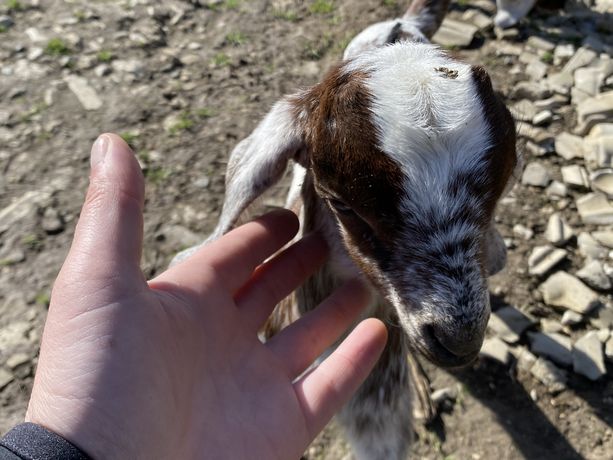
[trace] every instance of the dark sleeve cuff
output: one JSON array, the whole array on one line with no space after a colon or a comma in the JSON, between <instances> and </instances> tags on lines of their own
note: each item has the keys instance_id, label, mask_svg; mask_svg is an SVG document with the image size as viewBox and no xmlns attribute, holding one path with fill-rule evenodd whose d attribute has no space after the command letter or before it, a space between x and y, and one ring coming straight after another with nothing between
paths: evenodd
<instances>
[{"instance_id":1,"label":"dark sleeve cuff","mask_svg":"<svg viewBox=\"0 0 613 460\"><path fill-rule=\"evenodd\" d=\"M92 460L91 458L64 438L38 425L31 423L23 423L15 427L0 439L0 460Z\"/></svg>"}]
</instances>

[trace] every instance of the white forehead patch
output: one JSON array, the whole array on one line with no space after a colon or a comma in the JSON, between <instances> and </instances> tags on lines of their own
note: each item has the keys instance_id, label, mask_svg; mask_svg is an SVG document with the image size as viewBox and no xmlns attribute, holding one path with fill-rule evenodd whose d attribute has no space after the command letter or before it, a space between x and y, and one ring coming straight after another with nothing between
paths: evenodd
<instances>
[{"instance_id":1,"label":"white forehead patch","mask_svg":"<svg viewBox=\"0 0 613 460\"><path fill-rule=\"evenodd\" d=\"M474 171L476 178L483 169L484 156L492 144L489 127L470 66L451 59L433 44L404 42L375 50L357 57L347 65L347 71L365 71L369 74L364 83L373 97L373 122L377 130L380 149L399 164L412 185L409 193L414 201L439 207L446 198L446 184L458 173Z\"/></svg>"}]
</instances>

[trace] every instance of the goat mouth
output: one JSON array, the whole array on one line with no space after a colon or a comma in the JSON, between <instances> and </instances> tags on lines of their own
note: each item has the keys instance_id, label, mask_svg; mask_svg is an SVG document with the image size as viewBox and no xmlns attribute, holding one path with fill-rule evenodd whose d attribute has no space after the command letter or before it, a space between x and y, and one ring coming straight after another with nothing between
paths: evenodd
<instances>
[{"instance_id":1,"label":"goat mouth","mask_svg":"<svg viewBox=\"0 0 613 460\"><path fill-rule=\"evenodd\" d=\"M478 355L479 350L466 354L459 355L451 351L442 344L436 337L432 329L426 326L423 330L419 340L413 343L415 349L434 364L440 367L450 369L464 367L474 362Z\"/></svg>"}]
</instances>

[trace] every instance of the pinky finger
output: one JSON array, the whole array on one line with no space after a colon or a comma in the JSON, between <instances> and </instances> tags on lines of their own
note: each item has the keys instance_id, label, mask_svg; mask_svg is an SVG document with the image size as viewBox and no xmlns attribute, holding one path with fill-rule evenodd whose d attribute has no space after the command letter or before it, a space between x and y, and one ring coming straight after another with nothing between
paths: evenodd
<instances>
[{"instance_id":1,"label":"pinky finger","mask_svg":"<svg viewBox=\"0 0 613 460\"><path fill-rule=\"evenodd\" d=\"M367 319L359 324L352 332L330 356L317 367L302 377L294 383L294 389L301 406L308 430L312 439L322 430L329 421L353 395L371 371L379 358L385 346L387 339L387 330L381 321L374 319Z\"/></svg>"}]
</instances>

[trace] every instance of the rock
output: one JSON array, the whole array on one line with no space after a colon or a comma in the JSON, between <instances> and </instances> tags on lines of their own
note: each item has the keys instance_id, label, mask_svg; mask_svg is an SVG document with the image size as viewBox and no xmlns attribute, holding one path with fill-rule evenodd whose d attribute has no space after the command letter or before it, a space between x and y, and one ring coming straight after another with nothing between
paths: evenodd
<instances>
[{"instance_id":1,"label":"rock","mask_svg":"<svg viewBox=\"0 0 613 460\"><path fill-rule=\"evenodd\" d=\"M550 333L544 333L539 332L535 333L528 333L528 336L531 343L530 351L538 355L546 357L563 366L569 366L573 363L571 352L571 343L570 338L554 332Z\"/></svg>"},{"instance_id":2,"label":"rock","mask_svg":"<svg viewBox=\"0 0 613 460\"><path fill-rule=\"evenodd\" d=\"M613 361L613 337L612 337L606 342L605 347L605 354L606 358L610 361Z\"/></svg>"},{"instance_id":3,"label":"rock","mask_svg":"<svg viewBox=\"0 0 613 460\"><path fill-rule=\"evenodd\" d=\"M605 122L609 120L613 117L613 91L609 91L587 99L579 104L576 109L577 113L578 125L575 131L576 133L581 135L586 133L593 127L599 123Z\"/></svg>"},{"instance_id":4,"label":"rock","mask_svg":"<svg viewBox=\"0 0 613 460\"><path fill-rule=\"evenodd\" d=\"M492 359L502 364L507 365L510 361L510 354L508 345L499 338L486 338L480 351L479 356L487 358Z\"/></svg>"},{"instance_id":5,"label":"rock","mask_svg":"<svg viewBox=\"0 0 613 460\"><path fill-rule=\"evenodd\" d=\"M555 152L566 160L571 160L575 158L583 158L584 152L583 140L581 137L565 132L564 132L555 137Z\"/></svg>"},{"instance_id":6,"label":"rock","mask_svg":"<svg viewBox=\"0 0 613 460\"><path fill-rule=\"evenodd\" d=\"M554 59L554 64L557 65L561 64L564 61L572 57L576 52L574 44L558 44L555 48L553 53Z\"/></svg>"},{"instance_id":7,"label":"rock","mask_svg":"<svg viewBox=\"0 0 613 460\"><path fill-rule=\"evenodd\" d=\"M534 102L535 107L540 110L548 110L553 111L558 109L563 106L568 104L568 98L562 95L558 94L554 94L552 97Z\"/></svg>"},{"instance_id":8,"label":"rock","mask_svg":"<svg viewBox=\"0 0 613 460\"><path fill-rule=\"evenodd\" d=\"M518 368L522 369L529 372L531 368L537 360L537 357L529 351L526 347L522 346L518 346L510 349L511 353L516 359Z\"/></svg>"},{"instance_id":9,"label":"rock","mask_svg":"<svg viewBox=\"0 0 613 460\"><path fill-rule=\"evenodd\" d=\"M145 65L141 60L135 59L129 60L114 60L111 64L112 68L116 71L121 73L125 73L133 75L137 79L143 78L146 74L146 69Z\"/></svg>"},{"instance_id":10,"label":"rock","mask_svg":"<svg viewBox=\"0 0 613 460\"><path fill-rule=\"evenodd\" d=\"M604 363L604 358L603 347L596 331L589 331L574 344L572 352L573 366L574 372L581 374L591 380L596 380L606 374L606 369Z\"/></svg>"},{"instance_id":11,"label":"rock","mask_svg":"<svg viewBox=\"0 0 613 460\"><path fill-rule=\"evenodd\" d=\"M533 102L527 99L523 99L512 106L510 110L513 116L516 120L527 121L531 121L537 113L537 110Z\"/></svg>"},{"instance_id":12,"label":"rock","mask_svg":"<svg viewBox=\"0 0 613 460\"><path fill-rule=\"evenodd\" d=\"M457 389L449 387L436 390L431 393L430 398L435 407L440 407L447 402L454 402L457 397Z\"/></svg>"},{"instance_id":13,"label":"rock","mask_svg":"<svg viewBox=\"0 0 613 460\"><path fill-rule=\"evenodd\" d=\"M581 67L585 67L594 61L597 57L597 53L590 49L586 47L580 47L575 53L566 64L561 71L573 74L575 70Z\"/></svg>"},{"instance_id":14,"label":"rock","mask_svg":"<svg viewBox=\"0 0 613 460\"><path fill-rule=\"evenodd\" d=\"M611 331L608 330L610 329L601 329L597 331L596 330L596 334L598 338L598 339L602 344L606 343L611 336Z\"/></svg>"},{"instance_id":15,"label":"rock","mask_svg":"<svg viewBox=\"0 0 613 460\"><path fill-rule=\"evenodd\" d=\"M562 333L564 330L563 326L557 320L544 318L540 320L540 325L542 333Z\"/></svg>"},{"instance_id":16,"label":"rock","mask_svg":"<svg viewBox=\"0 0 613 460\"><path fill-rule=\"evenodd\" d=\"M543 300L547 305L569 309L581 314L587 314L600 304L599 299L597 294L575 277L563 271L559 271L550 276L539 288L543 295Z\"/></svg>"},{"instance_id":17,"label":"rock","mask_svg":"<svg viewBox=\"0 0 613 460\"><path fill-rule=\"evenodd\" d=\"M528 267L530 275L541 276L546 274L554 268L554 267L567 257L567 250L555 248L549 245L544 245L542 246L536 246L530 255L528 261Z\"/></svg>"},{"instance_id":18,"label":"rock","mask_svg":"<svg viewBox=\"0 0 613 460\"><path fill-rule=\"evenodd\" d=\"M494 21L497 26L504 29L508 28L514 25L530 11L536 2L536 0L499 0L496 2L498 9Z\"/></svg>"},{"instance_id":19,"label":"rock","mask_svg":"<svg viewBox=\"0 0 613 460\"><path fill-rule=\"evenodd\" d=\"M75 75L69 75L63 78L68 85L69 89L74 93L85 110L90 111L97 110L101 108L103 104L97 93L88 83L86 79Z\"/></svg>"},{"instance_id":20,"label":"rock","mask_svg":"<svg viewBox=\"0 0 613 460\"><path fill-rule=\"evenodd\" d=\"M561 182L553 180L551 184L547 187L546 192L548 196L562 197L566 197L568 193L566 185Z\"/></svg>"},{"instance_id":21,"label":"rock","mask_svg":"<svg viewBox=\"0 0 613 460\"><path fill-rule=\"evenodd\" d=\"M513 306L506 306L492 313L489 320L488 327L501 339L508 343L515 343L519 340L522 333L528 328L534 324L532 320Z\"/></svg>"},{"instance_id":22,"label":"rock","mask_svg":"<svg viewBox=\"0 0 613 460\"><path fill-rule=\"evenodd\" d=\"M0 28L4 29L4 30L8 29L14 25L14 21L13 20L10 16L4 15L0 15Z\"/></svg>"},{"instance_id":23,"label":"rock","mask_svg":"<svg viewBox=\"0 0 613 460\"><path fill-rule=\"evenodd\" d=\"M595 137L589 136L587 138L585 153L585 157L589 164L598 168L613 168L613 134L607 134ZM596 125L596 128L602 125Z\"/></svg>"},{"instance_id":24,"label":"rock","mask_svg":"<svg viewBox=\"0 0 613 460\"><path fill-rule=\"evenodd\" d=\"M10 370L14 370L20 366L25 364L30 363L31 359L29 355L25 353L16 353L7 358L6 365Z\"/></svg>"},{"instance_id":25,"label":"rock","mask_svg":"<svg viewBox=\"0 0 613 460\"><path fill-rule=\"evenodd\" d=\"M513 232L516 236L520 237L525 240L530 240L534 235L534 231L531 229L521 224L515 224L513 227Z\"/></svg>"},{"instance_id":26,"label":"rock","mask_svg":"<svg viewBox=\"0 0 613 460\"><path fill-rule=\"evenodd\" d=\"M475 35L478 31L478 28L474 25L452 19L448 17L445 17L441 25L441 26L432 38L432 42L444 46L466 47L470 45Z\"/></svg>"},{"instance_id":27,"label":"rock","mask_svg":"<svg viewBox=\"0 0 613 460\"><path fill-rule=\"evenodd\" d=\"M533 117L532 123L536 126L541 126L546 125L552 122L553 120L553 113L548 110L544 110L539 112Z\"/></svg>"},{"instance_id":28,"label":"rock","mask_svg":"<svg viewBox=\"0 0 613 460\"><path fill-rule=\"evenodd\" d=\"M551 180L549 173L545 167L541 163L531 162L526 167L523 173L522 178L522 184L534 186L539 187L546 187Z\"/></svg>"},{"instance_id":29,"label":"rock","mask_svg":"<svg viewBox=\"0 0 613 460\"><path fill-rule=\"evenodd\" d=\"M576 165L570 165L568 166L563 166L561 169L562 179L564 183L571 187L579 189L589 189L590 185L589 176L586 170L582 166Z\"/></svg>"},{"instance_id":30,"label":"rock","mask_svg":"<svg viewBox=\"0 0 613 460\"><path fill-rule=\"evenodd\" d=\"M98 64L94 69L94 73L97 77L101 78L108 75L112 72L112 68L109 65L105 64Z\"/></svg>"},{"instance_id":31,"label":"rock","mask_svg":"<svg viewBox=\"0 0 613 460\"><path fill-rule=\"evenodd\" d=\"M529 76L531 80L536 80L534 81L540 80L545 77L548 71L548 65L539 60L535 60L527 65L525 72Z\"/></svg>"},{"instance_id":32,"label":"rock","mask_svg":"<svg viewBox=\"0 0 613 460\"><path fill-rule=\"evenodd\" d=\"M556 73L550 73L548 77L544 82L547 88L549 88L551 92L566 96L570 94L570 91L574 84L574 79L572 73L562 72Z\"/></svg>"},{"instance_id":33,"label":"rock","mask_svg":"<svg viewBox=\"0 0 613 460\"><path fill-rule=\"evenodd\" d=\"M606 258L608 254L608 250L599 243L593 236L585 232L579 234L577 241L578 247L581 255L587 258L597 259Z\"/></svg>"},{"instance_id":34,"label":"rock","mask_svg":"<svg viewBox=\"0 0 613 460\"><path fill-rule=\"evenodd\" d=\"M609 229L605 230L595 231L590 234L597 242L606 247L612 249L613 247L613 229Z\"/></svg>"},{"instance_id":35,"label":"rock","mask_svg":"<svg viewBox=\"0 0 613 460\"><path fill-rule=\"evenodd\" d=\"M540 37L536 35L531 35L526 42L526 46L533 49L540 51L550 52L554 51L555 47L556 47L555 43Z\"/></svg>"},{"instance_id":36,"label":"rock","mask_svg":"<svg viewBox=\"0 0 613 460\"><path fill-rule=\"evenodd\" d=\"M476 9L471 9L464 12L462 16L462 21L465 22L471 23L481 31L485 31L493 27L493 21L491 17Z\"/></svg>"},{"instance_id":37,"label":"rock","mask_svg":"<svg viewBox=\"0 0 613 460\"><path fill-rule=\"evenodd\" d=\"M603 328L613 328L613 308L606 306L596 310L592 315L592 317L590 320L590 324L596 328L602 329Z\"/></svg>"},{"instance_id":38,"label":"rock","mask_svg":"<svg viewBox=\"0 0 613 460\"><path fill-rule=\"evenodd\" d=\"M604 194L598 192L594 193L591 193L580 198L576 202L578 211L584 223L589 224L595 224L602 225L613 224L613 208Z\"/></svg>"},{"instance_id":39,"label":"rock","mask_svg":"<svg viewBox=\"0 0 613 460\"><path fill-rule=\"evenodd\" d=\"M536 143L531 140L527 140L526 145L526 150L533 156L543 156L549 153L549 149Z\"/></svg>"},{"instance_id":40,"label":"rock","mask_svg":"<svg viewBox=\"0 0 613 460\"><path fill-rule=\"evenodd\" d=\"M542 82L524 81L515 85L511 91L511 97L515 99L523 99L536 100L548 98L552 95L552 91L547 85ZM568 87L572 86L572 82Z\"/></svg>"},{"instance_id":41,"label":"rock","mask_svg":"<svg viewBox=\"0 0 613 460\"><path fill-rule=\"evenodd\" d=\"M48 234L56 234L62 232L64 229L64 224L57 210L53 208L47 208L44 213L41 225L44 231Z\"/></svg>"},{"instance_id":42,"label":"rock","mask_svg":"<svg viewBox=\"0 0 613 460\"><path fill-rule=\"evenodd\" d=\"M568 242L575 235L573 230L564 220L559 213L555 213L550 216L545 233L545 238L557 247Z\"/></svg>"},{"instance_id":43,"label":"rock","mask_svg":"<svg viewBox=\"0 0 613 460\"><path fill-rule=\"evenodd\" d=\"M584 319L583 316L573 311L569 310L566 310L562 316L561 320L561 324L565 326L575 326L583 322Z\"/></svg>"},{"instance_id":44,"label":"rock","mask_svg":"<svg viewBox=\"0 0 613 460\"><path fill-rule=\"evenodd\" d=\"M603 264L596 260L591 260L580 270L575 274L589 286L595 289L602 290L609 290L613 286L609 277L604 270Z\"/></svg>"},{"instance_id":45,"label":"rock","mask_svg":"<svg viewBox=\"0 0 613 460\"><path fill-rule=\"evenodd\" d=\"M609 198L613 198L613 170L600 170L593 173L590 178L592 187L595 191L599 191L604 193Z\"/></svg>"},{"instance_id":46,"label":"rock","mask_svg":"<svg viewBox=\"0 0 613 460\"><path fill-rule=\"evenodd\" d=\"M14 225L19 224L22 220L34 218L37 212L38 206L42 206L49 198L51 194L46 191L29 191L17 198L10 204L3 209L0 210L0 234L4 232Z\"/></svg>"},{"instance_id":47,"label":"rock","mask_svg":"<svg viewBox=\"0 0 613 460\"><path fill-rule=\"evenodd\" d=\"M533 376L547 387L550 392L555 393L562 391L566 388L567 377L565 373L549 361L543 358L538 358L531 368L530 371Z\"/></svg>"},{"instance_id":48,"label":"rock","mask_svg":"<svg viewBox=\"0 0 613 460\"><path fill-rule=\"evenodd\" d=\"M14 380L14 378L13 374L8 372L4 369L0 368L0 390L4 389L4 388Z\"/></svg>"}]
</instances>

